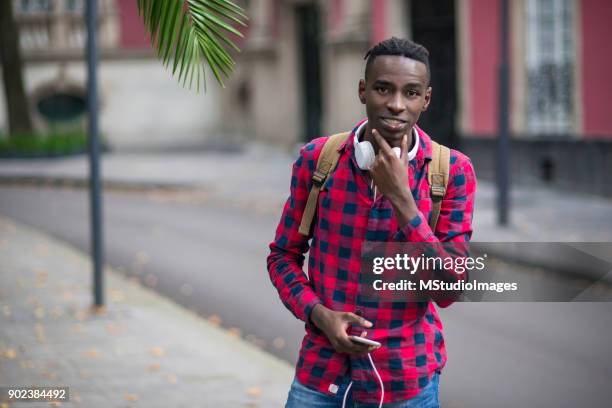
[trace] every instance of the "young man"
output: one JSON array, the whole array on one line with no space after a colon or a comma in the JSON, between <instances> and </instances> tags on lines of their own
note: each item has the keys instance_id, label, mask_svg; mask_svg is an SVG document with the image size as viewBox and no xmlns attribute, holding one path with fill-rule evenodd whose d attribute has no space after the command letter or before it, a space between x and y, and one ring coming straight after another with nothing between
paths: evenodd
<instances>
[{"instance_id":1,"label":"young man","mask_svg":"<svg viewBox=\"0 0 612 408\"><path fill-rule=\"evenodd\" d=\"M324 189L320 193L315 217L308 236L299 233L299 227L312 184L312 176L326 138L315 139L301 149L300 156L293 166L290 192L267 260L270 277L286 307L298 318L306 322L306 331L286 407L341 407L345 396L353 406L379 406L381 396L386 407L438 407L438 376L446 362L442 325L433 302L378 303L375 307L360 303L358 293L362 242L367 241L412 242L465 242L470 240L476 178L469 157L451 149L449 178L435 231L428 226L432 205L426 167L432 157L431 138L415 124L431 102L431 93L428 53L425 48L408 40L392 38L373 46L366 55L365 78L359 81L358 96L366 111L367 119L359 123L340 147L340 158ZM347 331L351 326L364 328L368 337L383 344L378 350L351 340ZM368 161L358 150L363 141L371 142L376 156ZM310 248L308 278L303 271L304 255ZM400 148L399 158L392 148Z\"/></svg>"}]
</instances>

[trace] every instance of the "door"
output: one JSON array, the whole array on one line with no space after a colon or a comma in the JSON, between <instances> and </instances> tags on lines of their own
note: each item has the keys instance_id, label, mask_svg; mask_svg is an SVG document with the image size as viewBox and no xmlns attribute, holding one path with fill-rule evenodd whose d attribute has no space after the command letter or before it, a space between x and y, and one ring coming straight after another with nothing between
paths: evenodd
<instances>
[{"instance_id":1,"label":"door","mask_svg":"<svg viewBox=\"0 0 612 408\"><path fill-rule=\"evenodd\" d=\"M430 54L430 60L432 95L432 102L427 112L423 112L418 124L435 140L451 148L458 148L458 140L455 126L457 107L457 70L456 47L455 0L444 0L428 1L412 0L410 10L414 41L423 45L427 48Z\"/></svg>"},{"instance_id":2,"label":"door","mask_svg":"<svg viewBox=\"0 0 612 408\"><path fill-rule=\"evenodd\" d=\"M296 7L298 59L300 74L300 83L303 125L301 132L303 141L309 141L322 135L322 109L320 47L320 13L316 4L304 4Z\"/></svg>"}]
</instances>

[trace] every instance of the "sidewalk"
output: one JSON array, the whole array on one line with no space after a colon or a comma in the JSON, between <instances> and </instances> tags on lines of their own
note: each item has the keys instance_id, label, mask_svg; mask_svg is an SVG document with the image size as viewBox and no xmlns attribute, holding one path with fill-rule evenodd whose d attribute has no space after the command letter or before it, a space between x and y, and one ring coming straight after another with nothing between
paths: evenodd
<instances>
[{"instance_id":1,"label":"sidewalk","mask_svg":"<svg viewBox=\"0 0 612 408\"><path fill-rule=\"evenodd\" d=\"M212 152L151 154L117 153L105 155L102 164L102 171L107 188L124 189L172 189L204 193L208 200L239 207L260 213L278 216L288 194L291 166L295 158L275 148L251 143L241 152L227 153ZM511 226L503 229L496 224L495 185L479 179L475 209L473 241L486 242L512 241L517 242L553 241L572 242L612 242L612 200L598 197L583 196L541 188L514 186L511 195ZM42 160L0 160L0 184L49 184L86 186L88 171L87 156L77 158Z\"/></svg>"},{"instance_id":2,"label":"sidewalk","mask_svg":"<svg viewBox=\"0 0 612 408\"><path fill-rule=\"evenodd\" d=\"M215 326L214 321L207 321L117 273L109 270L106 274L107 311L101 314L91 313L91 267L85 255L37 231L0 216L0 386L70 386L70 401L60 405L68 407L275 407L283 405L293 374L293 368L241 339L236 335ZM26 406L34 408L53 406L48 403L30 403ZM26 404L0 402L2 408L22 406Z\"/></svg>"}]
</instances>

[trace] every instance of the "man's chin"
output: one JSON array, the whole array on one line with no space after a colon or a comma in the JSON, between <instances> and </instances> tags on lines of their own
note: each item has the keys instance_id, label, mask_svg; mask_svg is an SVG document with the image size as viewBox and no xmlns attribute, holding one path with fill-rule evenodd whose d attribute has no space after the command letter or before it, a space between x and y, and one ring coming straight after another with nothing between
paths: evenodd
<instances>
[{"instance_id":1,"label":"man's chin","mask_svg":"<svg viewBox=\"0 0 612 408\"><path fill-rule=\"evenodd\" d=\"M403 131L401 132L390 133L388 132L380 132L381 135L385 140L391 147L401 147L402 138L407 133Z\"/></svg>"}]
</instances>

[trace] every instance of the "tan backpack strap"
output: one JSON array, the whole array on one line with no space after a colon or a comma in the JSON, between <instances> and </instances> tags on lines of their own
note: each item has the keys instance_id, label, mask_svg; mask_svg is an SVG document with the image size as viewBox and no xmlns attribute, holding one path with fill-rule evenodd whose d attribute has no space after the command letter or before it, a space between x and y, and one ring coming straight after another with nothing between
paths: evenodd
<instances>
[{"instance_id":1,"label":"tan backpack strap","mask_svg":"<svg viewBox=\"0 0 612 408\"><path fill-rule=\"evenodd\" d=\"M447 147L439 144L432 140L432 159L428 166L428 179L430 186L430 190L432 202L432 213L430 221L430 228L435 232L436 226L440 211L442 201L446 192L449 177L450 155L450 149Z\"/></svg>"},{"instance_id":2,"label":"tan backpack strap","mask_svg":"<svg viewBox=\"0 0 612 408\"><path fill-rule=\"evenodd\" d=\"M326 183L328 176L335 168L338 162L340 155L338 150L340 146L347 138L351 132L345 132L330 136L325 142L318 160L316 169L312 177L312 184L306 206L303 213L299 229L299 233L303 235L308 236L310 232L311 225L316 211L319 193Z\"/></svg>"}]
</instances>

